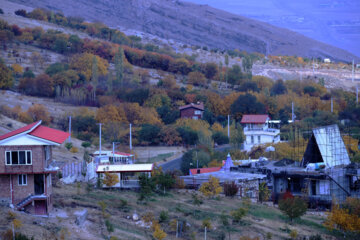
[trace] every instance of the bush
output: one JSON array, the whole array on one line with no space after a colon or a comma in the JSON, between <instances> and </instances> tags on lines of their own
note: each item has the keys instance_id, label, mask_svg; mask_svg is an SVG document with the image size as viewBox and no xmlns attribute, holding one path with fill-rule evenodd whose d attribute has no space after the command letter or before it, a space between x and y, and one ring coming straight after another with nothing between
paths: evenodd
<instances>
[{"instance_id":1,"label":"bush","mask_svg":"<svg viewBox=\"0 0 360 240\"><path fill-rule=\"evenodd\" d=\"M293 219L298 218L305 214L307 210L307 203L302 199L298 197L292 197L294 198L288 197L290 198L282 199L280 200L278 205L280 210L290 218L291 223Z\"/></svg>"},{"instance_id":2,"label":"bush","mask_svg":"<svg viewBox=\"0 0 360 240\"><path fill-rule=\"evenodd\" d=\"M0 14L4 14L3 10L0 8Z\"/></svg>"},{"instance_id":3,"label":"bush","mask_svg":"<svg viewBox=\"0 0 360 240\"><path fill-rule=\"evenodd\" d=\"M73 146L71 142L69 142L65 144L65 146L70 152L70 148L71 150Z\"/></svg>"},{"instance_id":4,"label":"bush","mask_svg":"<svg viewBox=\"0 0 360 240\"><path fill-rule=\"evenodd\" d=\"M228 144L229 143L229 139L226 135L221 132L216 132L212 135L212 140L213 138L214 142L220 145L224 144Z\"/></svg>"},{"instance_id":5,"label":"bush","mask_svg":"<svg viewBox=\"0 0 360 240\"><path fill-rule=\"evenodd\" d=\"M107 219L106 218L105 223L106 227L108 231L109 232L113 232L114 231L114 227L112 223Z\"/></svg>"},{"instance_id":6,"label":"bush","mask_svg":"<svg viewBox=\"0 0 360 240\"><path fill-rule=\"evenodd\" d=\"M20 10L16 10L14 13L19 16L26 17L27 15L27 14L26 10L22 9L18 9Z\"/></svg>"},{"instance_id":7,"label":"bush","mask_svg":"<svg viewBox=\"0 0 360 240\"><path fill-rule=\"evenodd\" d=\"M202 228L205 228L206 227L209 231L212 227L210 218L207 218L203 220L202 223Z\"/></svg>"},{"instance_id":8,"label":"bush","mask_svg":"<svg viewBox=\"0 0 360 240\"><path fill-rule=\"evenodd\" d=\"M231 214L232 217L234 222L239 223L244 216L245 216L247 212L245 208L239 208L239 209L232 211Z\"/></svg>"},{"instance_id":9,"label":"bush","mask_svg":"<svg viewBox=\"0 0 360 240\"><path fill-rule=\"evenodd\" d=\"M159 222L161 223L162 222L167 222L169 218L168 213L167 211L161 211L159 218Z\"/></svg>"},{"instance_id":10,"label":"bush","mask_svg":"<svg viewBox=\"0 0 360 240\"><path fill-rule=\"evenodd\" d=\"M232 197L236 195L239 189L237 185L236 185L234 181L230 183L228 182L224 183L223 188L224 188L224 192L225 196L229 196Z\"/></svg>"},{"instance_id":11,"label":"bush","mask_svg":"<svg viewBox=\"0 0 360 240\"><path fill-rule=\"evenodd\" d=\"M81 146L85 148L87 148L91 146L91 143L86 141L82 143Z\"/></svg>"},{"instance_id":12,"label":"bush","mask_svg":"<svg viewBox=\"0 0 360 240\"><path fill-rule=\"evenodd\" d=\"M78 148L76 147L71 147L70 152L73 153L77 153L78 152Z\"/></svg>"}]
</instances>

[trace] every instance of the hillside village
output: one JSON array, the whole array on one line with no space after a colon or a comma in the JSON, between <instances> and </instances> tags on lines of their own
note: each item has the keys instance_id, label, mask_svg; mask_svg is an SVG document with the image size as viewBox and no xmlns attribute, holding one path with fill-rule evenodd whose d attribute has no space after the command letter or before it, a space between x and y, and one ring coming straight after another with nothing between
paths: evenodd
<instances>
[{"instance_id":1,"label":"hillside village","mask_svg":"<svg viewBox=\"0 0 360 240\"><path fill-rule=\"evenodd\" d=\"M99 22L87 22L79 16L68 16L58 12L2 1L0 12L0 195L0 239L279 239L356 239L360 237L360 109L358 95L359 70L355 62L344 62L322 57L274 56L234 49L219 49L206 46L193 46L173 41L158 40L145 34L128 35Z\"/></svg>"}]
</instances>

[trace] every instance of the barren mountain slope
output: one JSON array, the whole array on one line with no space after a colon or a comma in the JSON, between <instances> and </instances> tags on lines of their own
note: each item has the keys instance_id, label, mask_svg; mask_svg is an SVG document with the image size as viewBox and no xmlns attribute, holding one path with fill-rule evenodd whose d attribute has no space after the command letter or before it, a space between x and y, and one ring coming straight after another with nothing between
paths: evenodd
<instances>
[{"instance_id":1,"label":"barren mountain slope","mask_svg":"<svg viewBox=\"0 0 360 240\"><path fill-rule=\"evenodd\" d=\"M275 55L293 55L309 57L329 57L335 60L347 61L359 58L346 51L311 39L297 33L258 21L243 17L213 8L206 5L198 5L186 2L173 0L82 0L75 1L68 0L10 0L30 7L40 7L63 12L69 16L81 16L90 21L100 21L112 27L134 29L156 35L162 38L175 40L194 45L206 45L213 48L237 49Z\"/></svg>"}]
</instances>

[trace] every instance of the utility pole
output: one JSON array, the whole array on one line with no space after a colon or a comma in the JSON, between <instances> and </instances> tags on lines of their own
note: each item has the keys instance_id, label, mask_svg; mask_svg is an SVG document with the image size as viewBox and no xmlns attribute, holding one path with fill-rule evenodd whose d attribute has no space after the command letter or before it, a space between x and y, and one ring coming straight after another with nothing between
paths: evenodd
<instances>
[{"instance_id":1,"label":"utility pole","mask_svg":"<svg viewBox=\"0 0 360 240\"><path fill-rule=\"evenodd\" d=\"M132 149L132 125L130 122L130 131L129 142L129 146L131 152Z\"/></svg>"},{"instance_id":2,"label":"utility pole","mask_svg":"<svg viewBox=\"0 0 360 240\"><path fill-rule=\"evenodd\" d=\"M69 144L71 141L71 116L69 116L69 135L70 133L68 140Z\"/></svg>"},{"instance_id":3,"label":"utility pole","mask_svg":"<svg viewBox=\"0 0 360 240\"><path fill-rule=\"evenodd\" d=\"M354 82L354 59L352 62L352 82Z\"/></svg>"},{"instance_id":4,"label":"utility pole","mask_svg":"<svg viewBox=\"0 0 360 240\"><path fill-rule=\"evenodd\" d=\"M230 115L228 115L228 137L230 140Z\"/></svg>"},{"instance_id":5,"label":"utility pole","mask_svg":"<svg viewBox=\"0 0 360 240\"><path fill-rule=\"evenodd\" d=\"M331 111L333 114L333 98L331 98Z\"/></svg>"},{"instance_id":6,"label":"utility pole","mask_svg":"<svg viewBox=\"0 0 360 240\"><path fill-rule=\"evenodd\" d=\"M99 127L99 156L101 159L101 129L102 123L98 123Z\"/></svg>"},{"instance_id":7,"label":"utility pole","mask_svg":"<svg viewBox=\"0 0 360 240\"><path fill-rule=\"evenodd\" d=\"M358 103L358 84L356 87L356 106Z\"/></svg>"},{"instance_id":8,"label":"utility pole","mask_svg":"<svg viewBox=\"0 0 360 240\"><path fill-rule=\"evenodd\" d=\"M207 227L205 227L204 234L205 234L204 239L207 240Z\"/></svg>"},{"instance_id":9,"label":"utility pole","mask_svg":"<svg viewBox=\"0 0 360 240\"><path fill-rule=\"evenodd\" d=\"M294 112L294 102L292 102L292 122L293 124L296 118L296 116Z\"/></svg>"}]
</instances>

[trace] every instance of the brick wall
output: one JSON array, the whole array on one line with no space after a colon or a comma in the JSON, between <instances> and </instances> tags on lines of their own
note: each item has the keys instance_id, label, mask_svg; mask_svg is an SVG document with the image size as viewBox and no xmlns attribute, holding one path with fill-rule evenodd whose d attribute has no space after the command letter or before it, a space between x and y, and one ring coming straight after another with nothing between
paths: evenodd
<instances>
[{"instance_id":1,"label":"brick wall","mask_svg":"<svg viewBox=\"0 0 360 240\"><path fill-rule=\"evenodd\" d=\"M7 205L10 201L11 198L10 193L10 176L8 175L0 175L0 204L5 205Z\"/></svg>"},{"instance_id":2,"label":"brick wall","mask_svg":"<svg viewBox=\"0 0 360 240\"><path fill-rule=\"evenodd\" d=\"M3 173L33 173L39 172L37 173L43 172L45 160L45 157L44 146L0 146L0 174ZM5 156L5 151L11 151L13 150L31 150L32 152L32 165L6 165L5 162L6 161Z\"/></svg>"},{"instance_id":3,"label":"brick wall","mask_svg":"<svg viewBox=\"0 0 360 240\"><path fill-rule=\"evenodd\" d=\"M34 175L32 174L28 174L27 177L27 185L23 186L20 186L18 183L18 175L12 175L13 182L14 200L14 204L16 204L31 194L34 194Z\"/></svg>"}]
</instances>

